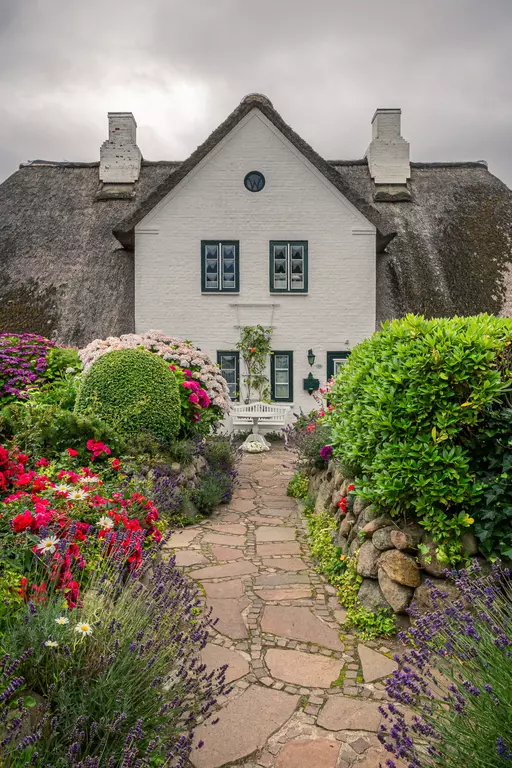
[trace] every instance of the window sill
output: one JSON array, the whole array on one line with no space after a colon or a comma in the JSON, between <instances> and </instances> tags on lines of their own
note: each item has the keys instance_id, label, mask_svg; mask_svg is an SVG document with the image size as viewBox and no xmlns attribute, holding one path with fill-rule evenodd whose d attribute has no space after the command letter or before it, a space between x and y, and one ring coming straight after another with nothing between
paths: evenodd
<instances>
[{"instance_id":1,"label":"window sill","mask_svg":"<svg viewBox=\"0 0 512 768\"><path fill-rule=\"evenodd\" d=\"M201 295L207 296L208 295L214 295L235 296L240 295L240 291L201 291Z\"/></svg>"},{"instance_id":2,"label":"window sill","mask_svg":"<svg viewBox=\"0 0 512 768\"><path fill-rule=\"evenodd\" d=\"M308 291L298 291L300 290L294 291L279 291L275 290L277 291L270 291L270 295L286 296L295 295L302 296L306 296L308 295Z\"/></svg>"}]
</instances>

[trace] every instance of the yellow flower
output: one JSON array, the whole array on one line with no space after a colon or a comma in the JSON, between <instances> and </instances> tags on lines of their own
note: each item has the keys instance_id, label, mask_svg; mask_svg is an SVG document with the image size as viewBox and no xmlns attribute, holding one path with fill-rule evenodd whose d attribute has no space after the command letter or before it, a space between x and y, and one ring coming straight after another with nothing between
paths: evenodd
<instances>
[{"instance_id":1,"label":"yellow flower","mask_svg":"<svg viewBox=\"0 0 512 768\"><path fill-rule=\"evenodd\" d=\"M347 557L343 554L341 555L340 556L340 561L344 561L346 558Z\"/></svg>"},{"instance_id":2,"label":"yellow flower","mask_svg":"<svg viewBox=\"0 0 512 768\"><path fill-rule=\"evenodd\" d=\"M475 522L473 518L466 514L465 518L464 519L464 523L469 526L470 525L474 524L474 522Z\"/></svg>"}]
</instances>

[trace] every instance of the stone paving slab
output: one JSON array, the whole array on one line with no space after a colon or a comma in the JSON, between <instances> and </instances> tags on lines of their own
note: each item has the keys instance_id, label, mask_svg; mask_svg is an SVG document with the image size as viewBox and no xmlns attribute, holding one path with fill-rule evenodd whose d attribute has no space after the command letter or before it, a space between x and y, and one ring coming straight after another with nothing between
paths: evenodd
<instances>
[{"instance_id":1,"label":"stone paving slab","mask_svg":"<svg viewBox=\"0 0 512 768\"><path fill-rule=\"evenodd\" d=\"M273 678L306 687L327 688L338 678L343 667L343 661L319 655L293 650L286 650L271 648L265 655L265 661Z\"/></svg>"},{"instance_id":2,"label":"stone paving slab","mask_svg":"<svg viewBox=\"0 0 512 768\"><path fill-rule=\"evenodd\" d=\"M188 547L192 542L201 532L201 528L196 526L192 527L186 528L172 534L165 546L165 548L173 548Z\"/></svg>"},{"instance_id":3,"label":"stone paving slab","mask_svg":"<svg viewBox=\"0 0 512 768\"><path fill-rule=\"evenodd\" d=\"M282 726L292 715L299 701L299 696L255 685L252 685L239 697L227 704L217 725L206 724L199 726L195 733L197 741L204 740L206 746L199 750L193 750L191 760L195 768L219 768L251 754L264 746L271 734Z\"/></svg>"},{"instance_id":4,"label":"stone paving slab","mask_svg":"<svg viewBox=\"0 0 512 768\"><path fill-rule=\"evenodd\" d=\"M227 534L223 534L214 532L210 532L203 536L202 541L204 543L208 543L238 547L243 547L245 544L245 538L242 536Z\"/></svg>"},{"instance_id":5,"label":"stone paving slab","mask_svg":"<svg viewBox=\"0 0 512 768\"><path fill-rule=\"evenodd\" d=\"M210 522L207 527L221 533L240 535L245 535L247 530L246 525L238 523Z\"/></svg>"},{"instance_id":6,"label":"stone paving slab","mask_svg":"<svg viewBox=\"0 0 512 768\"><path fill-rule=\"evenodd\" d=\"M187 566L198 565L203 564L208 562L205 556L201 552L194 550L190 550L185 549L175 552L175 558L176 564L180 566Z\"/></svg>"},{"instance_id":7,"label":"stone paving slab","mask_svg":"<svg viewBox=\"0 0 512 768\"><path fill-rule=\"evenodd\" d=\"M263 565L269 568L276 568L285 571L299 571L306 570L308 566L302 559L290 557L291 558L264 558L262 561Z\"/></svg>"},{"instance_id":8,"label":"stone paving slab","mask_svg":"<svg viewBox=\"0 0 512 768\"><path fill-rule=\"evenodd\" d=\"M340 749L339 743L325 739L319 739L317 740L307 740L293 741L285 745L279 754L275 764L275 768L336 768Z\"/></svg>"},{"instance_id":9,"label":"stone paving slab","mask_svg":"<svg viewBox=\"0 0 512 768\"><path fill-rule=\"evenodd\" d=\"M296 528L274 527L270 527L265 527L257 528L255 534L257 543L265 542L292 541L296 539Z\"/></svg>"},{"instance_id":10,"label":"stone paving slab","mask_svg":"<svg viewBox=\"0 0 512 768\"><path fill-rule=\"evenodd\" d=\"M255 590L255 594L261 599L268 602L276 601L293 600L311 598L312 596L312 592L311 588L303 587L284 587L282 588L262 588Z\"/></svg>"},{"instance_id":11,"label":"stone paving slab","mask_svg":"<svg viewBox=\"0 0 512 768\"><path fill-rule=\"evenodd\" d=\"M252 574L257 573L258 569L251 561L237 561L225 565L211 566L194 571L189 574L192 578L200 580L206 579L225 578L239 575Z\"/></svg>"},{"instance_id":12,"label":"stone paving slab","mask_svg":"<svg viewBox=\"0 0 512 768\"><path fill-rule=\"evenodd\" d=\"M245 595L243 582L239 579L234 579L227 581L222 581L217 583L207 582L203 585L207 597L212 598L241 598Z\"/></svg>"},{"instance_id":13,"label":"stone paving slab","mask_svg":"<svg viewBox=\"0 0 512 768\"><path fill-rule=\"evenodd\" d=\"M342 651L344 647L339 638L337 632L318 619L309 608L303 607L266 606L261 622L263 631L284 637L318 645L335 650Z\"/></svg>"},{"instance_id":14,"label":"stone paving slab","mask_svg":"<svg viewBox=\"0 0 512 768\"><path fill-rule=\"evenodd\" d=\"M226 648L209 642L201 652L201 661L211 670L218 669L224 665L228 665L225 678L227 683L231 682L247 675L250 670L249 662L236 650Z\"/></svg>"},{"instance_id":15,"label":"stone paving slab","mask_svg":"<svg viewBox=\"0 0 512 768\"><path fill-rule=\"evenodd\" d=\"M207 602L207 606L212 608L212 616L216 618L215 630L224 635L234 640L245 639L248 635L248 631L242 616L242 612L251 602L245 597L240 598L209 598Z\"/></svg>"},{"instance_id":16,"label":"stone paving slab","mask_svg":"<svg viewBox=\"0 0 512 768\"><path fill-rule=\"evenodd\" d=\"M286 541L284 542L274 543L258 544L257 549L257 554L260 556L287 555L299 555L301 551L299 542L295 541Z\"/></svg>"},{"instance_id":17,"label":"stone paving slab","mask_svg":"<svg viewBox=\"0 0 512 768\"><path fill-rule=\"evenodd\" d=\"M358 648L358 653L362 666L363 678L367 684L376 680L390 676L398 667L397 663L393 660L359 643Z\"/></svg>"},{"instance_id":18,"label":"stone paving slab","mask_svg":"<svg viewBox=\"0 0 512 768\"><path fill-rule=\"evenodd\" d=\"M377 732L379 728L382 717L378 710L380 706L378 702L370 702L342 696L333 696L328 698L327 702L322 709L318 718L318 726L332 731L351 730Z\"/></svg>"},{"instance_id":19,"label":"stone paving slab","mask_svg":"<svg viewBox=\"0 0 512 768\"><path fill-rule=\"evenodd\" d=\"M282 572L266 574L254 578L254 586L280 586L294 584L310 584L309 574L305 573L298 573L294 572L290 573Z\"/></svg>"},{"instance_id":20,"label":"stone paving slab","mask_svg":"<svg viewBox=\"0 0 512 768\"><path fill-rule=\"evenodd\" d=\"M211 550L214 557L219 561L227 561L236 560L240 559L244 557L243 551L240 549L232 548L220 545L212 545Z\"/></svg>"}]
</instances>

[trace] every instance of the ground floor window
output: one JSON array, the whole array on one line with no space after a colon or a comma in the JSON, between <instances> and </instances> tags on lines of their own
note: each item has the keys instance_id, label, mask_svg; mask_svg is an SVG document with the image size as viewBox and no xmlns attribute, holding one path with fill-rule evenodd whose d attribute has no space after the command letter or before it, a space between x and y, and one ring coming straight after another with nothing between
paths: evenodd
<instances>
[{"instance_id":1,"label":"ground floor window","mask_svg":"<svg viewBox=\"0 0 512 768\"><path fill-rule=\"evenodd\" d=\"M239 400L240 390L239 359L239 351L217 351L217 363L228 385L230 396L233 401Z\"/></svg>"},{"instance_id":2,"label":"ground floor window","mask_svg":"<svg viewBox=\"0 0 512 768\"><path fill-rule=\"evenodd\" d=\"M342 352L327 352L327 380L331 379L332 377L336 376L340 367L346 362L348 357L350 353L347 350Z\"/></svg>"},{"instance_id":3,"label":"ground floor window","mask_svg":"<svg viewBox=\"0 0 512 768\"><path fill-rule=\"evenodd\" d=\"M271 394L272 400L276 401L291 402L293 399L293 352L289 351L274 351L271 357Z\"/></svg>"}]
</instances>

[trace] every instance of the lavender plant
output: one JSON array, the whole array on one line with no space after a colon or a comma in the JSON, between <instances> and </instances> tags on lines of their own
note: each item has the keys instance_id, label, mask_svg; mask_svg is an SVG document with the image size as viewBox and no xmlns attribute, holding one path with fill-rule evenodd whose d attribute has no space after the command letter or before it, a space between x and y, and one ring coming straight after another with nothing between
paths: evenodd
<instances>
[{"instance_id":1,"label":"lavender plant","mask_svg":"<svg viewBox=\"0 0 512 768\"><path fill-rule=\"evenodd\" d=\"M380 709L385 719L379 737L389 753L405 763L410 768L459 768L466 765L475 768L500 768L512 760L512 586L509 570L495 565L490 574L483 576L475 560L470 569L450 574L461 595L459 600L448 603L444 592L430 585L430 599L432 610L422 615L413 608L415 623L409 631L399 636L409 649L401 659L396 657L399 667L387 682L387 693L393 702ZM395 768L395 762L391 758L384 763L389 768Z\"/></svg>"},{"instance_id":2,"label":"lavender plant","mask_svg":"<svg viewBox=\"0 0 512 768\"><path fill-rule=\"evenodd\" d=\"M194 747L194 726L213 715L218 697L226 693L225 668L209 671L199 658L207 640L211 618L201 614L198 593L190 580L175 566L174 558L164 562L159 545L144 551L139 568L129 571L125 565L132 548L140 548L140 535L126 534L110 534L105 541L105 557L95 559L82 600L74 610L66 610L62 596L49 587L41 601L28 603L25 617L11 624L1 641L6 653L0 665L0 764L13 768L29 765L82 768L139 768L156 765L183 768Z\"/></svg>"}]
</instances>

